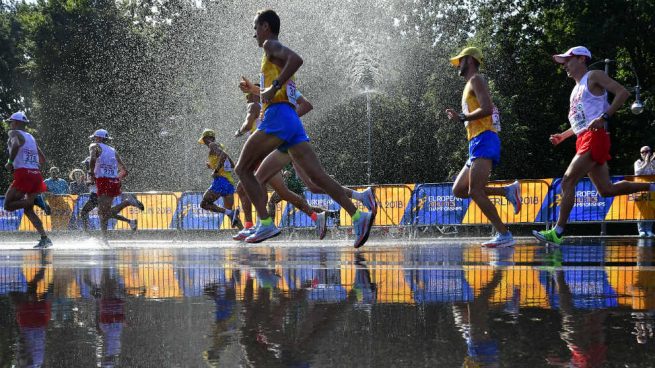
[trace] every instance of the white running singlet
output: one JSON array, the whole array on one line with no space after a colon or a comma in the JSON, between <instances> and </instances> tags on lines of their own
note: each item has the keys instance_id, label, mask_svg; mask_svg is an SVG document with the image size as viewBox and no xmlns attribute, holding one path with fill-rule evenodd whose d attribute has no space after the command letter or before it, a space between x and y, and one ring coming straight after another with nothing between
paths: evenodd
<instances>
[{"instance_id":1,"label":"white running singlet","mask_svg":"<svg viewBox=\"0 0 655 368\"><path fill-rule=\"evenodd\" d=\"M574 133L578 135L586 131L593 120L599 117L609 108L609 104L607 100L607 91L604 91L602 95L596 96L589 91L587 83L589 72L587 72L573 90L570 97L570 108L568 118Z\"/></svg>"},{"instance_id":2,"label":"white running singlet","mask_svg":"<svg viewBox=\"0 0 655 368\"><path fill-rule=\"evenodd\" d=\"M34 137L29 133L19 130L15 130L23 136L25 142L19 149L18 153L14 161L13 165L15 169L23 168L26 169L39 169L39 165L38 150ZM11 147L8 143L8 150L11 151Z\"/></svg>"},{"instance_id":3,"label":"white running singlet","mask_svg":"<svg viewBox=\"0 0 655 368\"><path fill-rule=\"evenodd\" d=\"M116 157L115 149L103 143L97 143L101 149L101 155L96 159L94 171L94 176L97 178L118 178L118 163Z\"/></svg>"}]
</instances>

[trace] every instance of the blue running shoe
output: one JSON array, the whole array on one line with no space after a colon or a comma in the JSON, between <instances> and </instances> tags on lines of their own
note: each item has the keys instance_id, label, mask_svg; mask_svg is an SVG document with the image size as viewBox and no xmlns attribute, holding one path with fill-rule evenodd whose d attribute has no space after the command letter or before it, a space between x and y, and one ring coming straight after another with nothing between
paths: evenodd
<instances>
[{"instance_id":1,"label":"blue running shoe","mask_svg":"<svg viewBox=\"0 0 655 368\"><path fill-rule=\"evenodd\" d=\"M37 244L32 248L37 249L44 249L48 248L52 246L52 241L47 237L42 237Z\"/></svg>"},{"instance_id":2,"label":"blue running shoe","mask_svg":"<svg viewBox=\"0 0 655 368\"><path fill-rule=\"evenodd\" d=\"M244 240L248 243L258 243L277 236L280 234L280 230L274 225L276 224L266 225L260 224L254 233Z\"/></svg>"},{"instance_id":3,"label":"blue running shoe","mask_svg":"<svg viewBox=\"0 0 655 368\"><path fill-rule=\"evenodd\" d=\"M363 193L362 191L363 198L361 202L371 213L376 213L377 211L377 204L374 193L373 188L374 187L368 187Z\"/></svg>"},{"instance_id":4,"label":"blue running shoe","mask_svg":"<svg viewBox=\"0 0 655 368\"><path fill-rule=\"evenodd\" d=\"M373 222L374 218L371 212L361 212L358 220L353 223L353 226L355 234L355 238L354 247L358 248L364 245L368 238Z\"/></svg>"},{"instance_id":5,"label":"blue running shoe","mask_svg":"<svg viewBox=\"0 0 655 368\"><path fill-rule=\"evenodd\" d=\"M320 240L324 239L324 238L326 234L327 226L326 228L327 223L326 214L325 212L320 212L322 213L317 213L316 228L317 234Z\"/></svg>"},{"instance_id":6,"label":"blue running shoe","mask_svg":"<svg viewBox=\"0 0 655 368\"><path fill-rule=\"evenodd\" d=\"M231 212L233 213L227 217L231 218L230 219L232 228L236 228L243 229L243 226L239 218L240 208L237 208Z\"/></svg>"},{"instance_id":7,"label":"blue running shoe","mask_svg":"<svg viewBox=\"0 0 655 368\"><path fill-rule=\"evenodd\" d=\"M51 215L51 209L50 207L45 200L42 194L39 194L35 197L34 204L35 205L43 210L46 215Z\"/></svg>"},{"instance_id":8,"label":"blue running shoe","mask_svg":"<svg viewBox=\"0 0 655 368\"><path fill-rule=\"evenodd\" d=\"M513 205L514 210L514 214L518 214L521 209L521 189L519 181L517 180L510 185L505 188L505 196L509 202Z\"/></svg>"},{"instance_id":9,"label":"blue running shoe","mask_svg":"<svg viewBox=\"0 0 655 368\"><path fill-rule=\"evenodd\" d=\"M514 245L515 241L510 231L506 231L508 232L504 234L497 233L493 238L486 242L482 243L482 247L493 248L497 248L510 247Z\"/></svg>"}]
</instances>

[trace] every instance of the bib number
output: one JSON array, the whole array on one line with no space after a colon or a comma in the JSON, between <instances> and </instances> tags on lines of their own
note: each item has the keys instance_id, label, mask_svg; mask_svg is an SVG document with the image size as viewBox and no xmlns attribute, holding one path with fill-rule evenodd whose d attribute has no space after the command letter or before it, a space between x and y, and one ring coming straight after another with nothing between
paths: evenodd
<instances>
[{"instance_id":1,"label":"bib number","mask_svg":"<svg viewBox=\"0 0 655 368\"><path fill-rule=\"evenodd\" d=\"M290 103L294 105L294 106L297 105L296 96L296 86L294 81L290 80L289 80L286 85L286 89L287 97Z\"/></svg>"}]
</instances>

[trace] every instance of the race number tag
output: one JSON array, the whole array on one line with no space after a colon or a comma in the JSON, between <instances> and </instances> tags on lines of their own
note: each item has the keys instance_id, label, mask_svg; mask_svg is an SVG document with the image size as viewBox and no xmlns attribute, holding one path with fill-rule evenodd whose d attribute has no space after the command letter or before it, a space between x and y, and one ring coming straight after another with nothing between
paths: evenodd
<instances>
[{"instance_id":1,"label":"race number tag","mask_svg":"<svg viewBox=\"0 0 655 368\"><path fill-rule=\"evenodd\" d=\"M588 127L586 116L584 111L584 107L582 101L583 88L579 84L572 93L572 97L570 101L570 108L568 118L574 133L577 134L584 130Z\"/></svg>"},{"instance_id":2,"label":"race number tag","mask_svg":"<svg viewBox=\"0 0 655 368\"><path fill-rule=\"evenodd\" d=\"M500 114L498 109L494 104L491 118L492 116L492 125L493 129L497 132L501 132L501 123Z\"/></svg>"},{"instance_id":3,"label":"race number tag","mask_svg":"<svg viewBox=\"0 0 655 368\"><path fill-rule=\"evenodd\" d=\"M110 177L116 177L116 171L113 165L102 164L101 166L100 164L100 169L103 175L103 176Z\"/></svg>"},{"instance_id":4,"label":"race number tag","mask_svg":"<svg viewBox=\"0 0 655 368\"><path fill-rule=\"evenodd\" d=\"M32 165L38 165L38 152L36 151L31 150L27 149L23 149L23 160L25 164Z\"/></svg>"},{"instance_id":5,"label":"race number tag","mask_svg":"<svg viewBox=\"0 0 655 368\"><path fill-rule=\"evenodd\" d=\"M293 80L289 80L286 85L286 89L287 97L290 103L294 105L294 106L297 105L296 92L296 86L294 81Z\"/></svg>"}]
</instances>

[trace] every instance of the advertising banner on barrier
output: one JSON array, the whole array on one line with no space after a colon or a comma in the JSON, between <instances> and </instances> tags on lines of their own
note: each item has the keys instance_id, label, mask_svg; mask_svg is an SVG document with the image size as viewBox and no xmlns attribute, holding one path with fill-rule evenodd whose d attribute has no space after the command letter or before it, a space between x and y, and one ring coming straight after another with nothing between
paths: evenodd
<instances>
[{"instance_id":1,"label":"advertising banner on barrier","mask_svg":"<svg viewBox=\"0 0 655 368\"><path fill-rule=\"evenodd\" d=\"M142 193L135 194L138 200L144 204L144 210L142 211L133 206L129 206L122 210L120 214L131 220L136 219L138 223L138 228L146 230L158 230L175 229L175 227L170 227L177 204L177 197L172 193ZM129 224L124 222L118 222L114 228L118 230L130 230Z\"/></svg>"},{"instance_id":2,"label":"advertising banner on barrier","mask_svg":"<svg viewBox=\"0 0 655 368\"><path fill-rule=\"evenodd\" d=\"M575 188L575 203L573 208L569 217L569 222L599 222L604 220L612 204L614 197L609 197L605 198L601 196L589 178L586 177L579 181ZM552 216L551 220L556 221L559 214L561 198L561 179L554 179L551 190L554 199L552 205L554 210L550 211ZM621 181L623 177L618 176L611 178L612 182Z\"/></svg>"},{"instance_id":3,"label":"advertising banner on barrier","mask_svg":"<svg viewBox=\"0 0 655 368\"><path fill-rule=\"evenodd\" d=\"M217 214L203 209L199 206L202 200L203 193L197 192L193 193L189 192L184 192L178 202L177 208L173 217L174 221L179 221L179 228L185 230L196 230L200 229L209 230L218 230L223 220L224 214ZM216 203L221 206L223 202L221 197ZM171 222L170 228L176 228L175 222Z\"/></svg>"},{"instance_id":4,"label":"advertising banner on barrier","mask_svg":"<svg viewBox=\"0 0 655 368\"><path fill-rule=\"evenodd\" d=\"M0 231L7 231L12 232L18 230L23 214L23 210L11 211L6 211L4 208L4 203L5 199L3 195L0 199Z\"/></svg>"},{"instance_id":5,"label":"advertising banner on barrier","mask_svg":"<svg viewBox=\"0 0 655 368\"><path fill-rule=\"evenodd\" d=\"M403 225L402 221L408 204L410 202L415 185L413 184L406 184L404 185L380 185L374 187L374 193L378 206L378 212L373 226L386 226ZM360 187L352 187L352 189L359 191L365 191L368 187L362 186ZM366 210L359 201L354 201L358 208Z\"/></svg>"},{"instance_id":6,"label":"advertising banner on barrier","mask_svg":"<svg viewBox=\"0 0 655 368\"><path fill-rule=\"evenodd\" d=\"M489 198L495 206L502 221L507 224L516 223L521 223L544 222L548 212L548 202L549 189L552 179L541 179L539 180L526 180L520 182L521 192L521 210L518 214L514 214L514 209L512 204L508 202L505 196L490 196ZM462 221L462 224L486 224L490 223L475 202L472 201ZM507 184L491 184L492 187L499 187Z\"/></svg>"},{"instance_id":7,"label":"advertising banner on barrier","mask_svg":"<svg viewBox=\"0 0 655 368\"><path fill-rule=\"evenodd\" d=\"M655 219L655 193L647 191L628 195L623 195L615 197L607 214L605 220L610 221ZM637 182L651 183L655 181L655 176L641 176L639 177L612 177L613 181L617 181L621 179Z\"/></svg>"},{"instance_id":8,"label":"advertising banner on barrier","mask_svg":"<svg viewBox=\"0 0 655 368\"><path fill-rule=\"evenodd\" d=\"M69 227L74 209L76 200L76 196L64 195L47 195L46 193L45 198L52 211L50 216L46 215L43 210L35 206L34 211L41 220L46 231L57 230L67 230ZM23 215L19 229L21 231L36 231L27 217Z\"/></svg>"},{"instance_id":9,"label":"advertising banner on barrier","mask_svg":"<svg viewBox=\"0 0 655 368\"><path fill-rule=\"evenodd\" d=\"M406 207L402 220L402 224L423 226L436 225L457 225L461 224L465 213L469 205L471 199L461 199L454 196L452 192L452 184L448 183L440 184L420 184L415 187L409 203Z\"/></svg>"}]
</instances>

